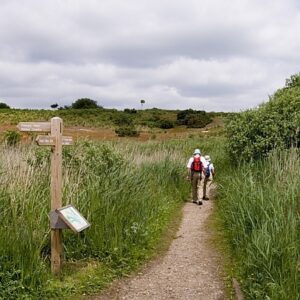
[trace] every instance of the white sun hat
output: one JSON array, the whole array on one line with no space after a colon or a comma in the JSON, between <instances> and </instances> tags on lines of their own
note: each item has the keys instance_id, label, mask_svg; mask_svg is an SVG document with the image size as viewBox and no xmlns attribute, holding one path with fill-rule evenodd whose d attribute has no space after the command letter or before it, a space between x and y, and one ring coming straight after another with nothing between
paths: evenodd
<instances>
[{"instance_id":1,"label":"white sun hat","mask_svg":"<svg viewBox=\"0 0 300 300\"><path fill-rule=\"evenodd\" d=\"M211 159L209 155L205 155L205 157L204 157L206 161L209 161L207 162L211 161Z\"/></svg>"},{"instance_id":2,"label":"white sun hat","mask_svg":"<svg viewBox=\"0 0 300 300\"><path fill-rule=\"evenodd\" d=\"M201 153L200 149L197 148L196 150L195 148L194 155L198 154L202 154Z\"/></svg>"}]
</instances>

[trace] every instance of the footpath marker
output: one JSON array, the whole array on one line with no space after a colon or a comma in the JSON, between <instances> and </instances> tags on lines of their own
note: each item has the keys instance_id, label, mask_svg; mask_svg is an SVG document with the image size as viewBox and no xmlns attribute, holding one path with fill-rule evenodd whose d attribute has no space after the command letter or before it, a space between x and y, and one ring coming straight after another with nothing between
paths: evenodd
<instances>
[{"instance_id":1,"label":"footpath marker","mask_svg":"<svg viewBox=\"0 0 300 300\"><path fill-rule=\"evenodd\" d=\"M50 132L51 130L51 123L49 122L20 122L17 126L17 127L20 131L31 132Z\"/></svg>"},{"instance_id":2,"label":"footpath marker","mask_svg":"<svg viewBox=\"0 0 300 300\"><path fill-rule=\"evenodd\" d=\"M62 218L60 218L60 214L63 215L62 211L58 211L62 205L62 145L72 145L73 141L72 137L63 136L63 123L62 119L58 117L53 117L50 122L20 122L17 127L20 131L31 132L47 132L51 135L39 135L36 140L37 144L41 146L51 146L51 211L50 215L51 237L51 270L53 274L57 274L61 271L62 237L62 229L66 228L70 228L69 224ZM87 222L82 230L91 225Z\"/></svg>"},{"instance_id":3,"label":"footpath marker","mask_svg":"<svg viewBox=\"0 0 300 300\"><path fill-rule=\"evenodd\" d=\"M55 142L56 140L54 136L46 135L38 135L36 139L37 144L40 146L55 146ZM72 145L73 143L73 138L69 136L62 136L62 145Z\"/></svg>"}]
</instances>

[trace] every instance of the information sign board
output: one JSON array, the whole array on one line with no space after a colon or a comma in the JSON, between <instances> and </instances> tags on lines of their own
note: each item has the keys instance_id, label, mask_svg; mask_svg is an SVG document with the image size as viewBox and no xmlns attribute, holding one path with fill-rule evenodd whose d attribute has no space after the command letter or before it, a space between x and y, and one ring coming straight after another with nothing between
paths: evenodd
<instances>
[{"instance_id":1,"label":"information sign board","mask_svg":"<svg viewBox=\"0 0 300 300\"><path fill-rule=\"evenodd\" d=\"M73 231L77 233L82 231L90 226L90 224L79 212L73 205L67 205L67 206L60 208L56 209L57 212L62 219Z\"/></svg>"}]
</instances>

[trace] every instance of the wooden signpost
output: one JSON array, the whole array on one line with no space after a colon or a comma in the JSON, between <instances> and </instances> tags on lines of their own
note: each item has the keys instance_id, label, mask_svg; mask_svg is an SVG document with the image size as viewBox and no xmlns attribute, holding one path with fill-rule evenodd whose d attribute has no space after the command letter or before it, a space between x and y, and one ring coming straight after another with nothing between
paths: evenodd
<instances>
[{"instance_id":1,"label":"wooden signpost","mask_svg":"<svg viewBox=\"0 0 300 300\"><path fill-rule=\"evenodd\" d=\"M51 213L61 208L62 204L62 145L72 145L73 142L72 137L67 137L62 135L63 131L63 123L62 119L58 117L53 117L50 122L20 122L17 127L20 131L31 132L47 132L51 135L39 135L36 140L37 144L41 146L52 146L51 157ZM68 228L60 223L60 226L51 225L51 269L52 273L57 274L61 271L62 237L62 228Z\"/></svg>"}]
</instances>

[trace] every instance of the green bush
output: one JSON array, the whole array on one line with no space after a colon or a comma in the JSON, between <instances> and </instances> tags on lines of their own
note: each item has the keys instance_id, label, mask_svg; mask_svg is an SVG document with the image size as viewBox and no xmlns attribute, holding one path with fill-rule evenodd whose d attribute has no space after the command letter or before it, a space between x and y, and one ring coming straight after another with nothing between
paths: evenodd
<instances>
[{"instance_id":1,"label":"green bush","mask_svg":"<svg viewBox=\"0 0 300 300\"><path fill-rule=\"evenodd\" d=\"M226 130L229 142L229 153L234 160L248 160L255 159L266 156L273 149L277 148L282 149L300 146L300 87L299 82L294 77L291 85L279 90L271 97L267 103L261 105L256 109L248 110L244 112L230 116L226 125Z\"/></svg>"},{"instance_id":2,"label":"green bush","mask_svg":"<svg viewBox=\"0 0 300 300\"><path fill-rule=\"evenodd\" d=\"M117 127L119 128L115 129L115 133L120 137L124 137L127 136L131 137L135 137L139 136L139 132L134 128L136 127L130 126L123 126L121 127Z\"/></svg>"},{"instance_id":3,"label":"green bush","mask_svg":"<svg viewBox=\"0 0 300 300\"><path fill-rule=\"evenodd\" d=\"M202 128L204 127L212 121L211 117L204 111L195 111L191 109L187 109L189 110L184 110L177 113L177 124L180 125L186 125L187 127L194 128Z\"/></svg>"},{"instance_id":4,"label":"green bush","mask_svg":"<svg viewBox=\"0 0 300 300\"><path fill-rule=\"evenodd\" d=\"M98 106L97 101L89 99L90 98L82 98L77 100L73 103L72 104L71 108L76 109L87 109L100 108L100 106Z\"/></svg>"},{"instance_id":5,"label":"green bush","mask_svg":"<svg viewBox=\"0 0 300 300\"><path fill-rule=\"evenodd\" d=\"M133 120L131 116L127 114L123 113L120 113L113 116L113 121L115 125L120 126L131 126L133 124Z\"/></svg>"},{"instance_id":6,"label":"green bush","mask_svg":"<svg viewBox=\"0 0 300 300\"><path fill-rule=\"evenodd\" d=\"M172 121L166 120L161 120L159 123L159 128L164 129L169 129L174 128L174 123Z\"/></svg>"},{"instance_id":7,"label":"green bush","mask_svg":"<svg viewBox=\"0 0 300 300\"><path fill-rule=\"evenodd\" d=\"M127 113L132 114L136 114L137 112L137 110L135 109L129 109L128 108L124 109L124 112Z\"/></svg>"},{"instance_id":8,"label":"green bush","mask_svg":"<svg viewBox=\"0 0 300 300\"><path fill-rule=\"evenodd\" d=\"M13 130L9 130L5 132L4 137L4 141L5 141L7 145L11 146L15 146L16 144L20 142L21 138L21 134L18 132Z\"/></svg>"}]
</instances>

